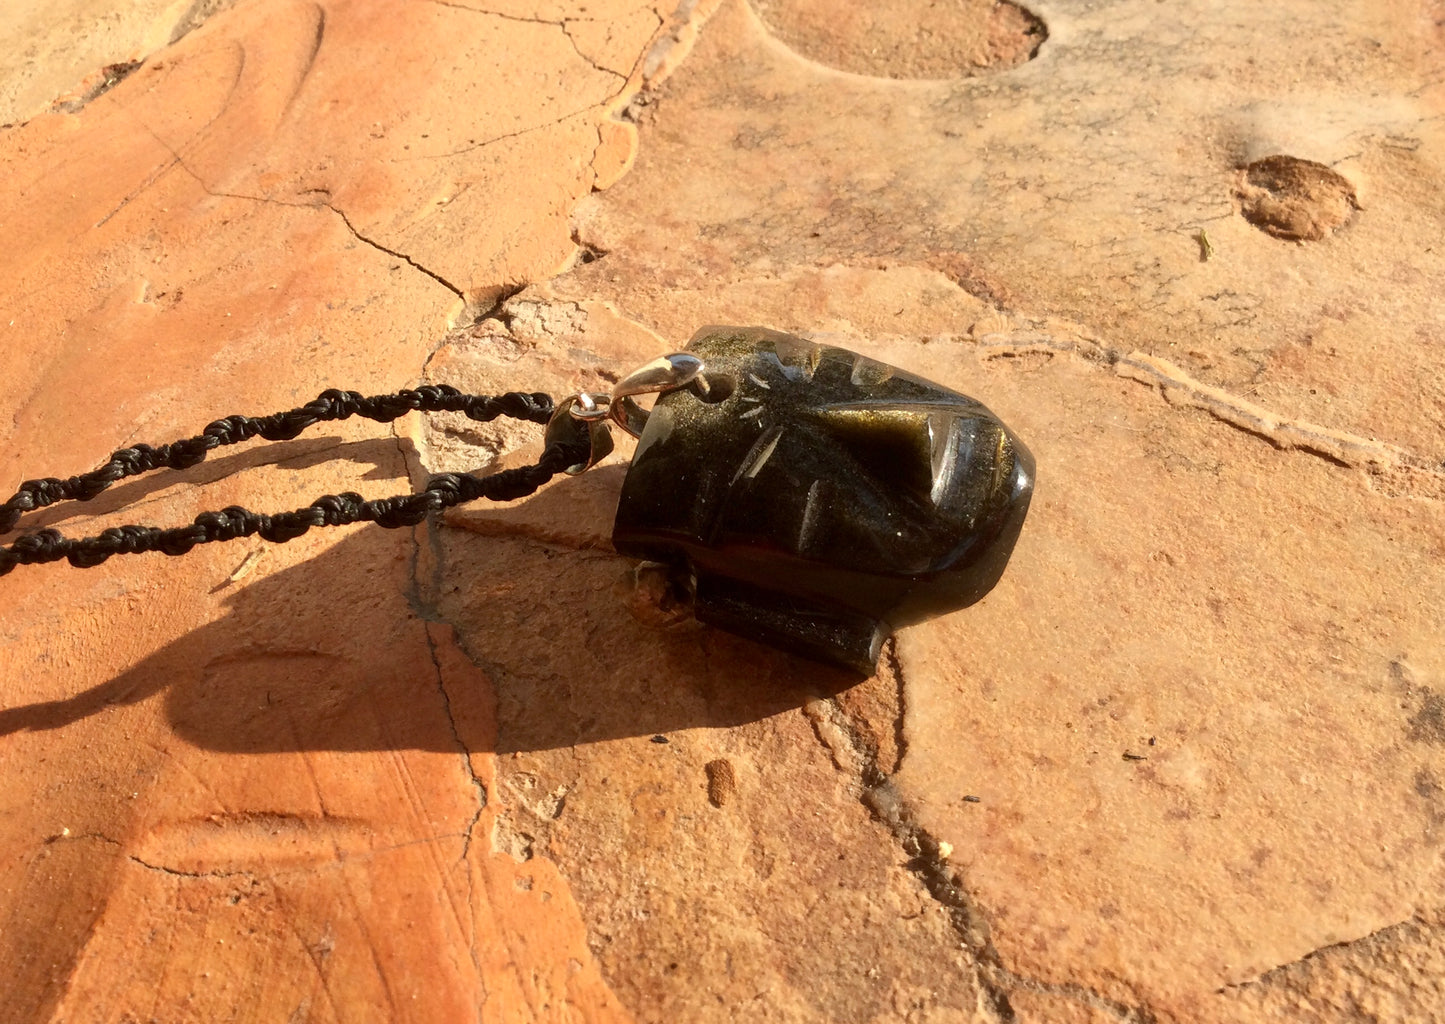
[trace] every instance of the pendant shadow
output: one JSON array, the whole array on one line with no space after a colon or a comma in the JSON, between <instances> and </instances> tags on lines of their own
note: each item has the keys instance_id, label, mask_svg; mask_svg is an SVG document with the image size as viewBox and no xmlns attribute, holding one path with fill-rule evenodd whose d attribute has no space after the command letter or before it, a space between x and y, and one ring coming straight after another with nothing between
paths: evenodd
<instances>
[{"instance_id":1,"label":"pendant shadow","mask_svg":"<svg viewBox=\"0 0 1445 1024\"><path fill-rule=\"evenodd\" d=\"M610 513L622 475L617 467L563 480L518 507L486 510L477 531L433 526L430 548L443 556L431 582L438 600L423 603L416 582L414 533L362 526L317 556L211 597L198 588L197 600L221 600L226 614L168 644L112 680L66 699L0 709L0 734L58 729L108 708L162 697L169 725L180 738L208 751L235 753L396 750L521 752L750 722L799 707L814 696L835 694L859 681L855 676L701 626L686 616L667 626L640 621L630 594L634 566L602 543L577 545L577 536L607 537L608 521L575 523ZM548 522L572 525L549 533Z\"/></svg>"}]
</instances>

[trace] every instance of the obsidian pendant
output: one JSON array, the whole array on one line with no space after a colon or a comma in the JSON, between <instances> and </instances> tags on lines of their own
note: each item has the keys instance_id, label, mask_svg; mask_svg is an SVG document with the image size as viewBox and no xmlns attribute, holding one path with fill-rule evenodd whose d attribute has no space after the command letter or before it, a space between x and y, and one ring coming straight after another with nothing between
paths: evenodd
<instances>
[{"instance_id":1,"label":"obsidian pendant","mask_svg":"<svg viewBox=\"0 0 1445 1024\"><path fill-rule=\"evenodd\" d=\"M624 555L668 563L693 581L699 620L784 649L871 675L883 640L895 628L966 606L982 598L1000 579L1022 527L1032 492L1034 461L1029 452L989 410L971 398L855 353L762 328L706 327L694 336L686 350L704 360L701 378L660 396L643 429L623 487L613 534L614 546Z\"/></svg>"}]
</instances>

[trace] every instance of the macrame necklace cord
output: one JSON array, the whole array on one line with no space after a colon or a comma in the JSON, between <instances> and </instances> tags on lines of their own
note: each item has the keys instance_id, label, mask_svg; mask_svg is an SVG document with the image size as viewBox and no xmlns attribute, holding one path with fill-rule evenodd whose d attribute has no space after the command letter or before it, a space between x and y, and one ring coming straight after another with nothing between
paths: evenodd
<instances>
[{"instance_id":1,"label":"macrame necklace cord","mask_svg":"<svg viewBox=\"0 0 1445 1024\"><path fill-rule=\"evenodd\" d=\"M108 529L93 537L72 539L49 527L23 536L0 549L0 577L19 566L67 560L80 569L97 566L116 554L159 552L174 556L185 554L197 545L255 535L277 544L299 537L313 527L369 522L391 529L416 525L434 512L481 498L505 502L532 494L558 473L589 459L589 446L584 437L551 435L538 463L483 476L463 473L434 474L420 492L367 501L354 492L322 496L304 508L267 516L238 506L200 513L190 525L168 529L132 524ZM300 408L263 417L229 416L212 422L199 435L157 447L138 445L116 451L104 465L91 472L68 478L48 478L26 481L0 508L0 535L13 530L23 515L64 500L90 501L117 481L162 468L183 469L201 463L212 450L256 437L271 441L291 440L316 423L362 417L386 423L411 412L461 412L474 421L487 422L502 416L545 425L554 417L554 399L543 393L510 392L497 396L471 395L447 385L428 385L367 398L356 392L330 389Z\"/></svg>"},{"instance_id":2,"label":"macrame necklace cord","mask_svg":"<svg viewBox=\"0 0 1445 1024\"><path fill-rule=\"evenodd\" d=\"M975 399L858 353L760 327L710 326L697 331L685 350L658 357L617 380L608 393L578 393L556 401L542 392L473 396L442 384L369 397L332 389L298 409L263 417L230 416L212 423L196 436L159 447L139 445L118 450L97 470L74 477L30 480L0 507L0 536L15 528L25 514L61 501L93 499L116 481L158 469L194 467L215 449L252 438L287 441L314 424L360 416L385 423L411 412L458 412L483 423L503 416L547 426L538 463L482 476L464 473L433 474L421 492L370 501L353 492L324 495L303 508L266 516L238 506L203 513L179 528L126 525L74 540L49 527L33 531L0 548L0 577L21 565L61 561L86 569L117 555L150 552L181 556L199 544L252 536L285 543L315 527L371 522L390 529L416 525L434 513L481 497L503 502L531 495L556 475L581 473L613 451L612 427L637 439L618 498L611 543L619 555L665 566L699 621L867 676L875 671L883 642L893 629L968 606L985 596L1001 577L1023 525L1033 489L1034 457L1001 420Z\"/></svg>"}]
</instances>

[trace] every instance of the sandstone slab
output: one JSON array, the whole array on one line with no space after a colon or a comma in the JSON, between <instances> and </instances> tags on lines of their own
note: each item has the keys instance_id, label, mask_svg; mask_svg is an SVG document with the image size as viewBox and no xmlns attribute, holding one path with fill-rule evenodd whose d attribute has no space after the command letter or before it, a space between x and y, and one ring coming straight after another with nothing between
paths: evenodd
<instances>
[{"instance_id":1,"label":"sandstone slab","mask_svg":"<svg viewBox=\"0 0 1445 1024\"><path fill-rule=\"evenodd\" d=\"M977 608L905 630L867 683L697 625L675 592L610 551L610 517L629 449L518 504L457 510L413 533L312 534L259 555L236 545L88 570L21 571L0 582L3 802L0 956L24 1019L318 1019L1000 1021L1424 1020L1439 1016L1445 540L1438 230L1440 65L1432 11L1414 4L1230 4L1202 13L1133 0L1049 3L929 23L910 0L828 20L804 0L661 6L638 3L254 3L223 11L75 110L36 116L0 135L7 181L7 371L0 385L4 480L86 469L119 442L178 438L220 412L284 409L332 383L376 392L430 379L477 391L598 389L710 322L761 323L866 351L980 398L1022 435L1040 462L1036 502L1008 575ZM393 494L434 471L504 468L536 457L535 429L440 416L244 451L34 518L76 533L138 518L176 522L227 503L286 509L331 489ZM1338 174L1354 200L1316 209L1310 188L1250 178L1249 165L1282 155ZM1252 187L1315 231L1282 241L1242 215Z\"/></svg>"}]
</instances>

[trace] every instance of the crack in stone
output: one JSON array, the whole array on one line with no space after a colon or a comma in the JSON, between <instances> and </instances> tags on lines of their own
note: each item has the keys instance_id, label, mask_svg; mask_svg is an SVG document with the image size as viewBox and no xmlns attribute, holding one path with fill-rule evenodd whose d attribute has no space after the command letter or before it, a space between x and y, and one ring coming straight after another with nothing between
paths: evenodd
<instances>
[{"instance_id":1,"label":"crack in stone","mask_svg":"<svg viewBox=\"0 0 1445 1024\"><path fill-rule=\"evenodd\" d=\"M603 67L583 53L569 27L572 22L596 20L594 19L572 19L560 21L559 26L577 56L596 71L613 77L624 84L628 81L628 76L609 68ZM620 89L618 93L608 99L615 100L620 93Z\"/></svg>"},{"instance_id":2,"label":"crack in stone","mask_svg":"<svg viewBox=\"0 0 1445 1024\"><path fill-rule=\"evenodd\" d=\"M426 160L438 160L467 154L486 147L560 125L574 119L590 114L600 107L604 107L611 103L621 94L621 90L601 101L563 114L549 121L485 139L454 150L431 154L421 154L405 157L395 158L390 162L399 163Z\"/></svg>"},{"instance_id":3,"label":"crack in stone","mask_svg":"<svg viewBox=\"0 0 1445 1024\"><path fill-rule=\"evenodd\" d=\"M436 5L494 17L511 22L551 26L560 29L578 58L594 70L614 77L626 82L629 77L614 70L600 66L580 50L568 27L569 22L600 20L580 18L556 20L522 16L443 0L430 0Z\"/></svg>"},{"instance_id":4,"label":"crack in stone","mask_svg":"<svg viewBox=\"0 0 1445 1024\"><path fill-rule=\"evenodd\" d=\"M1079 983L1052 983L1020 974L1006 966L992 941L987 918L968 896L950 867L939 840L916 822L889 775L878 765L878 751L865 728L855 721L835 698L814 700L803 710L814 726L815 733L840 770L857 776L861 801L875 821L886 828L905 854L909 870L948 915L953 930L973 958L978 983L993 1012L1006 1024L1018 1020L1007 995L1018 989L1070 999L1111 1016L1122 1024L1157 1024L1157 1016L1145 1006L1133 1006L1104 996ZM903 687L902 668L898 665L898 686Z\"/></svg>"},{"instance_id":5,"label":"crack in stone","mask_svg":"<svg viewBox=\"0 0 1445 1024\"><path fill-rule=\"evenodd\" d=\"M435 537L437 524L430 518L413 529L411 536L411 552L406 599L413 612L423 622L423 633L429 657L432 663L443 710L454 744L461 755L468 778L477 794L477 807L466 827L460 859L464 865L469 854L474 833L489 800L486 785L476 773L471 760L472 753L463 738L457 723L434 638L427 624L445 622L435 605L423 595L420 575L422 543L420 534L424 530L437 561L431 588L434 594L441 569L440 556ZM394 421L390 428L409 477L425 473L425 467L414 463L413 452L398 433ZM440 344L428 358L427 364L439 349Z\"/></svg>"},{"instance_id":6,"label":"crack in stone","mask_svg":"<svg viewBox=\"0 0 1445 1024\"><path fill-rule=\"evenodd\" d=\"M468 859L475 832L487 805L488 796L485 784L477 775L471 761L471 751L463 739L456 723L449 693L446 688L445 679L430 630L425 630L425 636L428 652L436 673L438 691L442 699L442 706L454 741L462 757L467 775L477 794L477 806L465 829L459 863L466 874L468 915L471 925L471 932L467 938L467 949L476 977L480 981L484 974L476 942L475 897L473 873ZM424 528L433 533L432 523L428 522ZM415 585L416 574L413 570L413 580Z\"/></svg>"},{"instance_id":7,"label":"crack in stone","mask_svg":"<svg viewBox=\"0 0 1445 1024\"><path fill-rule=\"evenodd\" d=\"M179 166L193 177L199 179L172 149L162 141L162 145L171 153L173 159L154 171L134 190L122 198L118 204L103 217L93 225L94 229L102 227L123 210L127 205L157 182L173 167ZM206 187L202 181L202 188Z\"/></svg>"},{"instance_id":8,"label":"crack in stone","mask_svg":"<svg viewBox=\"0 0 1445 1024\"><path fill-rule=\"evenodd\" d=\"M597 187L597 159L605 144L602 123L600 122L594 125L596 141L586 165L593 171L593 182L591 188L591 192L595 193L602 190ZM573 258L576 261L584 251L579 247ZM571 232L574 244L576 244L576 229Z\"/></svg>"},{"instance_id":9,"label":"crack in stone","mask_svg":"<svg viewBox=\"0 0 1445 1024\"><path fill-rule=\"evenodd\" d=\"M591 115L600 108L604 113L604 120L624 121L616 115L625 98L629 104L647 88L645 80L653 76L646 66L660 42L668 23L664 17L642 3L627 14L648 10L656 21L646 49L636 60L630 73L625 73L601 65L584 53L572 31L572 25L584 22L596 22L610 19L580 18L554 20L516 15L445 0L429 0L438 5L515 22L559 27L577 57L590 68L618 80L617 88L600 102L561 116L547 123L522 129L456 150L440 154L414 157L409 159L439 159L464 154L493 143L503 141L555 126L581 116ZM675 16L682 15L681 21L671 34L674 43L679 42L678 33L690 23L695 12L695 3L681 3ZM600 121L596 126L598 141L587 164L596 179L596 159L605 144ZM628 86L640 73L641 83L629 93Z\"/></svg>"},{"instance_id":10,"label":"crack in stone","mask_svg":"<svg viewBox=\"0 0 1445 1024\"><path fill-rule=\"evenodd\" d=\"M1227 984L1215 990L1217 995L1226 995L1232 992L1270 986L1283 981L1287 975L1297 972L1310 965L1312 961L1335 954L1351 954L1359 950L1371 952L1371 948L1395 940L1404 932L1415 930L1436 931L1417 914L1405 920L1386 925L1371 932L1353 939L1321 946L1291 961L1277 965L1249 980Z\"/></svg>"},{"instance_id":11,"label":"crack in stone","mask_svg":"<svg viewBox=\"0 0 1445 1024\"><path fill-rule=\"evenodd\" d=\"M187 870L147 860L139 855L125 851L125 843L101 832L70 834L63 832L44 839L45 844L88 840L103 843L121 850L126 859L145 869L179 878L198 879L227 878L245 878L258 885L267 877L271 879L336 867L351 858L369 859L378 855L413 846L457 838L466 838L463 833L446 833L414 839L373 848L358 855L340 853L335 862L319 865L305 865L268 871L264 876L256 871L242 868L233 869Z\"/></svg>"},{"instance_id":12,"label":"crack in stone","mask_svg":"<svg viewBox=\"0 0 1445 1024\"><path fill-rule=\"evenodd\" d=\"M390 248L363 234L354 226L344 211L328 201L310 203L284 200L274 197L212 190L202 179L178 158L176 164L193 177L209 195L218 198L228 198L263 203L270 203L291 208L314 210L324 208L338 215L355 239L381 252L401 260L411 267L440 284L465 303L467 299L462 289L437 273L403 252Z\"/></svg>"},{"instance_id":13,"label":"crack in stone","mask_svg":"<svg viewBox=\"0 0 1445 1024\"><path fill-rule=\"evenodd\" d=\"M1363 471L1373 480L1397 468L1413 471L1438 479L1445 490L1445 462L1438 463L1399 446L1360 435L1285 416L1226 391L1206 385L1169 360L1140 351L1122 352L1089 337L1064 338L1042 331L984 333L977 341L982 359L988 359L1042 353L1051 355L1069 353L1100 367L1111 369L1117 376L1156 388L1170 406L1202 410L1222 423L1256 437L1281 450L1302 452L1341 467ZM1405 496L1432 499L1426 488L1406 483L1399 488Z\"/></svg>"},{"instance_id":14,"label":"crack in stone","mask_svg":"<svg viewBox=\"0 0 1445 1024\"><path fill-rule=\"evenodd\" d=\"M427 630L426 639L428 651L436 673L438 691L442 699L442 705L454 743L462 757L468 778L477 794L477 807L466 828L461 857L462 863L466 862L473 839L474 832L488 804L488 794L485 784L477 775L471 763L471 751L462 737L456 722L450 696L446 688L444 675L431 633Z\"/></svg>"},{"instance_id":15,"label":"crack in stone","mask_svg":"<svg viewBox=\"0 0 1445 1024\"><path fill-rule=\"evenodd\" d=\"M906 695L902 665L897 650L897 640L890 638L885 649L886 662L894 683L897 712L893 722L894 740L896 752L893 770L895 774L901 769L908 750L906 734L904 726L907 710Z\"/></svg>"},{"instance_id":16,"label":"crack in stone","mask_svg":"<svg viewBox=\"0 0 1445 1024\"><path fill-rule=\"evenodd\" d=\"M434 640L427 623L445 621L433 601L424 596L420 575L423 530L433 557L433 565L430 595L439 594L443 565L439 534L435 518L430 517L411 531L412 549L409 571L408 604L423 622L424 637L436 677L437 687L453 741L462 758L467 776L477 795L477 805L462 834L462 848L458 861L466 877L468 919L470 927L466 945L478 984L484 983L484 973L477 945L476 898L474 873L468 859L475 834L488 803L488 793L485 782L478 776L472 763L472 752L461 735ZM427 472L418 453L404 442L393 421L390 428L410 477ZM423 363L422 380L426 379L432 361L445 344L445 338L434 346Z\"/></svg>"},{"instance_id":17,"label":"crack in stone","mask_svg":"<svg viewBox=\"0 0 1445 1024\"><path fill-rule=\"evenodd\" d=\"M378 250L401 260L445 287L465 303L466 298L462 289L406 254L388 247L361 233L353 224L345 212L327 200L322 204L340 217L350 232L360 241ZM303 205L301 204L285 204L289 205Z\"/></svg>"},{"instance_id":18,"label":"crack in stone","mask_svg":"<svg viewBox=\"0 0 1445 1024\"><path fill-rule=\"evenodd\" d=\"M187 871L163 865L150 863L133 854L127 854L127 858L134 863L146 869L176 877L194 879L225 878L243 877L258 882L257 876L253 872L239 870L231 871L218 869L200 872L194 871Z\"/></svg>"},{"instance_id":19,"label":"crack in stone","mask_svg":"<svg viewBox=\"0 0 1445 1024\"><path fill-rule=\"evenodd\" d=\"M187 174L210 196L217 198L228 198L261 203L270 203L290 208L314 210L324 208L337 215L355 238L377 250L400 260L443 286L464 302L466 298L463 290L437 273L406 254L388 247L362 233L355 227L346 213L328 199L312 202L290 201L274 197L216 190L197 172L187 164L171 146L152 131L151 136L172 154L173 162L168 164L150 180L157 178L172 166L177 166ZM108 219L117 211L113 211L104 219Z\"/></svg>"},{"instance_id":20,"label":"crack in stone","mask_svg":"<svg viewBox=\"0 0 1445 1024\"><path fill-rule=\"evenodd\" d=\"M175 877L197 879L242 877L257 881L256 875L252 872L240 870L232 871L217 869L209 871L188 871L161 864L152 863L135 854L126 852L125 856L128 860L145 869ZM45 840L47 844L55 842L85 840L97 841L123 850L125 844L110 836L97 832L89 832L75 835L62 834L50 837Z\"/></svg>"},{"instance_id":21,"label":"crack in stone","mask_svg":"<svg viewBox=\"0 0 1445 1024\"><path fill-rule=\"evenodd\" d=\"M1279 448L1300 450L1350 468L1366 469L1373 466L1414 465L1423 468L1426 461L1396 446L1361 436L1282 416L1246 400L1193 379L1184 370L1167 360L1136 351L1115 359L1115 371L1118 376L1158 388L1170 404L1202 409L1220 421L1262 438Z\"/></svg>"},{"instance_id":22,"label":"crack in stone","mask_svg":"<svg viewBox=\"0 0 1445 1024\"><path fill-rule=\"evenodd\" d=\"M173 167L178 166L189 175L209 194L211 190L201 176L186 164L177 150L142 118L131 113L128 107L122 105L118 109L141 127L155 142L169 153L172 159L150 175L135 189L122 198L119 204L94 225L97 229L113 218L132 201L148 189ZM192 142L204 136L222 115L218 112L214 114L203 124L193 130L191 138Z\"/></svg>"}]
</instances>

